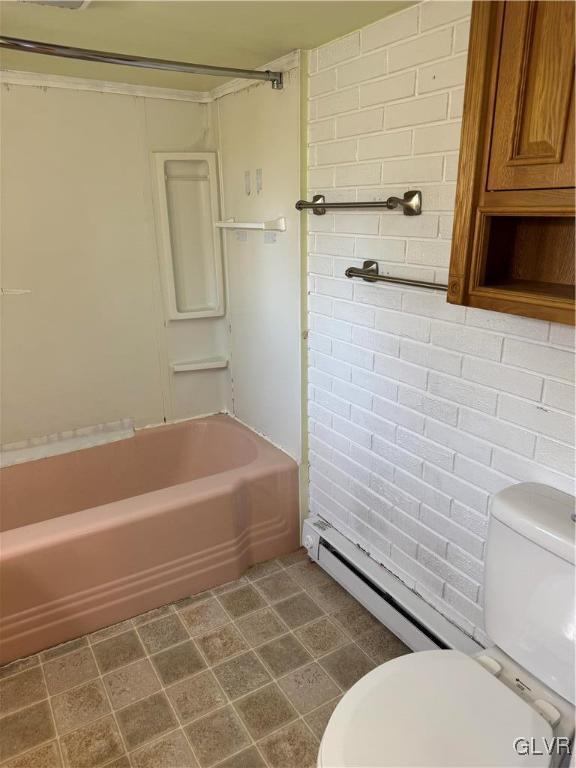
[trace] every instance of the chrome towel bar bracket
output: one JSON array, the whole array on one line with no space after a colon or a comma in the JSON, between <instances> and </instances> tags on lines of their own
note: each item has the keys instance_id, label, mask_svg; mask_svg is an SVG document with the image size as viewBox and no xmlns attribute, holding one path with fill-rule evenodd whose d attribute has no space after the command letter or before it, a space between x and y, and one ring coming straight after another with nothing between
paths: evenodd
<instances>
[{"instance_id":1,"label":"chrome towel bar bracket","mask_svg":"<svg viewBox=\"0 0 576 768\"><path fill-rule=\"evenodd\" d=\"M401 207L405 215L411 216L420 215L422 211L422 194L420 190L412 190L405 193L402 198L393 196L383 201L355 202L326 202L324 195L319 194L313 196L312 202L304 200L300 200L295 204L296 209L300 211L310 209L316 215L324 215L328 209L380 209L384 208L390 210Z\"/></svg>"},{"instance_id":2,"label":"chrome towel bar bracket","mask_svg":"<svg viewBox=\"0 0 576 768\"><path fill-rule=\"evenodd\" d=\"M377 261L368 260L363 262L363 268L350 267L346 269L345 274L347 278L360 278L370 283L379 282L383 282L444 291L447 291L448 286L444 284L428 282L428 281L413 280L380 275Z\"/></svg>"}]
</instances>

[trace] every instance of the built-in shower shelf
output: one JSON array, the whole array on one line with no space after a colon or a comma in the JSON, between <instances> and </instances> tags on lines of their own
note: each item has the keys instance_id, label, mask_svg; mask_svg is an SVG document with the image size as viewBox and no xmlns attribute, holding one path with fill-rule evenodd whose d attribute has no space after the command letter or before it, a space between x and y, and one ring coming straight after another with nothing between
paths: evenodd
<instances>
[{"instance_id":1,"label":"built-in shower shelf","mask_svg":"<svg viewBox=\"0 0 576 768\"><path fill-rule=\"evenodd\" d=\"M212 358L193 361L174 363L171 364L172 373L177 373L199 371L214 369L222 369L228 367L228 359L224 358Z\"/></svg>"},{"instance_id":2,"label":"built-in shower shelf","mask_svg":"<svg viewBox=\"0 0 576 768\"><path fill-rule=\"evenodd\" d=\"M239 222L232 218L225 221L221 221L215 222L215 227L222 229L241 230L253 230L276 231L286 231L286 220L283 216L276 219L267 221Z\"/></svg>"}]
</instances>

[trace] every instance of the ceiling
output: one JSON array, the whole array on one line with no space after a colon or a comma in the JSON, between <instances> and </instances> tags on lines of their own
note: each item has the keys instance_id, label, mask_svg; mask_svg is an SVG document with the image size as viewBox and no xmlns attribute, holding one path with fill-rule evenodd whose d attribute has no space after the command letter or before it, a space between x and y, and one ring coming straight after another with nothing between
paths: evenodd
<instances>
[{"instance_id":1,"label":"ceiling","mask_svg":"<svg viewBox=\"0 0 576 768\"><path fill-rule=\"evenodd\" d=\"M231 67L254 68L261 66L295 49L311 49L413 4L404 0L261 0L246 2L242 0L211 0L199 2L192 0L94 0L82 11L7 0L0 1L0 31L3 35L113 52ZM115 65L76 61L28 53L0 50L0 67L6 69L63 75L169 88L204 91L222 84L226 78L135 69Z\"/></svg>"}]
</instances>

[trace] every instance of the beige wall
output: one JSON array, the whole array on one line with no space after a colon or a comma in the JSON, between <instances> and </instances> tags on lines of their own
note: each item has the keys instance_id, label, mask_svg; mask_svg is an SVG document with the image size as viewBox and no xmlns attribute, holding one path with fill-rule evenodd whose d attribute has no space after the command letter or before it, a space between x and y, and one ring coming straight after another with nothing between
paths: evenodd
<instances>
[{"instance_id":1,"label":"beige wall","mask_svg":"<svg viewBox=\"0 0 576 768\"><path fill-rule=\"evenodd\" d=\"M2 288L28 288L32 293L2 296L2 444L131 417L140 426L227 410L295 457L300 457L300 269L299 216L293 206L299 195L299 72L296 67L286 78L285 90L278 92L260 83L206 104L48 87L4 85L1 92L2 188ZM218 151L224 216L256 221L285 215L288 230L267 243L262 232L249 232L243 242L232 232L224 234L227 300L225 317L169 321L164 303L159 262L161 246L153 152ZM170 364L210 358L231 358L228 369L172 373ZM250 170L254 191L246 197L243 171ZM263 169L263 191L255 193L255 169Z\"/></svg>"},{"instance_id":2,"label":"beige wall","mask_svg":"<svg viewBox=\"0 0 576 768\"><path fill-rule=\"evenodd\" d=\"M186 374L179 380L170 373L169 361L220 354L227 346L225 320L165 322L161 296L153 202L151 151L192 151L216 149L211 105L79 91L6 85L2 87L2 155L2 288L29 288L30 294L2 296L2 443L132 416L138 425L225 409L228 404L228 371Z\"/></svg>"},{"instance_id":3,"label":"beige wall","mask_svg":"<svg viewBox=\"0 0 576 768\"><path fill-rule=\"evenodd\" d=\"M263 232L247 232L245 240L239 240L234 231L226 234L229 317L231 332L231 369L234 412L237 417L299 460L301 450L300 381L300 244L299 215L294 207L300 191L299 96L300 92L299 69L294 69L285 77L285 90L275 91L266 85L256 85L218 100L225 216L247 221L273 219L283 215L287 222L287 231L278 233L275 242L266 242ZM256 189L255 172L262 168L263 189L258 195ZM245 193L244 171L250 171L252 183L251 195Z\"/></svg>"},{"instance_id":4,"label":"beige wall","mask_svg":"<svg viewBox=\"0 0 576 768\"><path fill-rule=\"evenodd\" d=\"M168 420L178 419L231 409L229 369L174 374L170 372L169 363L229 356L229 337L226 317L220 317L169 321L167 316L164 321L165 329L165 363L163 367L166 379L165 390L167 394L166 410ZM199 104L153 99L145 99L145 112L147 148L147 162L151 162L151 152L175 152L218 151L217 111L214 104ZM158 210L156 185L152 183L152 198L156 215ZM157 248L160 253L159 226L156 220Z\"/></svg>"}]
</instances>

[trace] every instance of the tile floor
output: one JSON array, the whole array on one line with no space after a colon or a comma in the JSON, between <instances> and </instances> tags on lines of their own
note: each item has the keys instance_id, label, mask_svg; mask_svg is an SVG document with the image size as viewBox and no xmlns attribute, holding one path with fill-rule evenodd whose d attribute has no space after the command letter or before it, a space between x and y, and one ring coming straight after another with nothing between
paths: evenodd
<instances>
[{"instance_id":1,"label":"tile floor","mask_svg":"<svg viewBox=\"0 0 576 768\"><path fill-rule=\"evenodd\" d=\"M4 768L152 768L315 768L320 737L342 693L374 666L409 650L301 551L252 567L240 580L183 600L0 668L0 765Z\"/></svg>"}]
</instances>

